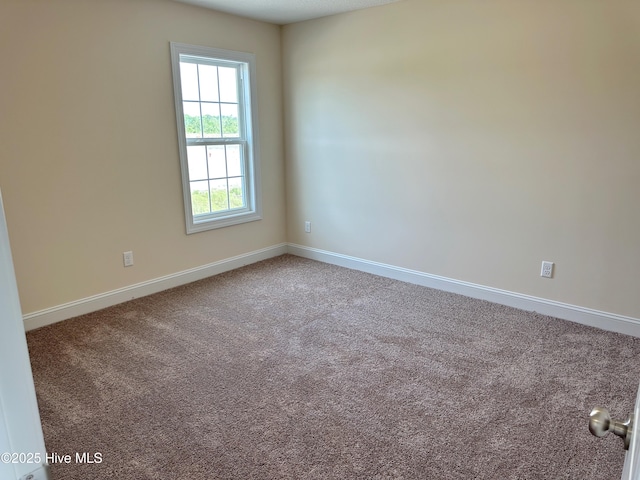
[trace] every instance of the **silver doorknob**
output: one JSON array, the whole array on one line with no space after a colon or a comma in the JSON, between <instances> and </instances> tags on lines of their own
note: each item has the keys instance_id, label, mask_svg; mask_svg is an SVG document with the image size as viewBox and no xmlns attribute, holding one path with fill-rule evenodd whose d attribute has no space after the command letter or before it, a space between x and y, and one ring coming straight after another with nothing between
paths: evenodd
<instances>
[{"instance_id":1,"label":"silver doorknob","mask_svg":"<svg viewBox=\"0 0 640 480\"><path fill-rule=\"evenodd\" d=\"M628 450L630 443L633 427L633 415L631 415L623 422L612 420L609 411L605 408L595 407L590 414L589 429L592 434L597 437L602 437L611 432L623 439L624 443L624 448Z\"/></svg>"}]
</instances>

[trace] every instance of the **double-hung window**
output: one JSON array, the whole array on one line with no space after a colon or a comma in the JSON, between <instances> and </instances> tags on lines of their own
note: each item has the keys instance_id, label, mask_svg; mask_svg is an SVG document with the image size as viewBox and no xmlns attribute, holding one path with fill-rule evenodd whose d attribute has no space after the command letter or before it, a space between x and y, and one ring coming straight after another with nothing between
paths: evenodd
<instances>
[{"instance_id":1,"label":"double-hung window","mask_svg":"<svg viewBox=\"0 0 640 480\"><path fill-rule=\"evenodd\" d=\"M255 62L253 54L175 43L171 43L171 53L174 88L187 233L192 233L260 219L258 150L255 99Z\"/></svg>"}]
</instances>

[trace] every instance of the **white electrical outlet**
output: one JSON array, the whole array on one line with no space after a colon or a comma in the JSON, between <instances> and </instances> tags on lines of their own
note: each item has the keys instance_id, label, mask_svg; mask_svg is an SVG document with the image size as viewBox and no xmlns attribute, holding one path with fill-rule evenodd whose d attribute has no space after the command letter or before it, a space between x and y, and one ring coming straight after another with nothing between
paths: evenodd
<instances>
[{"instance_id":1,"label":"white electrical outlet","mask_svg":"<svg viewBox=\"0 0 640 480\"><path fill-rule=\"evenodd\" d=\"M123 259L124 265L125 267L132 266L133 266L134 263L133 258L133 252L131 251L126 251L128 252L123 252Z\"/></svg>"},{"instance_id":2,"label":"white electrical outlet","mask_svg":"<svg viewBox=\"0 0 640 480\"><path fill-rule=\"evenodd\" d=\"M553 273L553 269L554 263L552 262L547 261L543 261L542 264L540 276L548 278L552 278Z\"/></svg>"},{"instance_id":3,"label":"white electrical outlet","mask_svg":"<svg viewBox=\"0 0 640 480\"><path fill-rule=\"evenodd\" d=\"M311 222L309 221L305 221L305 231L306 233L310 233L311 231Z\"/></svg>"}]
</instances>

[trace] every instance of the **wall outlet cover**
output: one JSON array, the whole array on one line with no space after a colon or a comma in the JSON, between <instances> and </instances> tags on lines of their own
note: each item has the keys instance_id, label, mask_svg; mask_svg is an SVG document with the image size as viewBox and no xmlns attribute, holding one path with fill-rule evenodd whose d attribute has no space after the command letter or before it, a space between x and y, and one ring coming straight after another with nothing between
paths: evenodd
<instances>
[{"instance_id":1,"label":"wall outlet cover","mask_svg":"<svg viewBox=\"0 0 640 480\"><path fill-rule=\"evenodd\" d=\"M553 273L553 269L554 263L552 262L547 261L543 261L542 264L540 276L547 278L552 278Z\"/></svg>"}]
</instances>

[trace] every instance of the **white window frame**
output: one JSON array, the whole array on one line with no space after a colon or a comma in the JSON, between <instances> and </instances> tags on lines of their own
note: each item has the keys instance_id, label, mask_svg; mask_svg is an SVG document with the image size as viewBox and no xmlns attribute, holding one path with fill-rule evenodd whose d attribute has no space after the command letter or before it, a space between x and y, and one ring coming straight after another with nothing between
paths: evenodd
<instances>
[{"instance_id":1,"label":"white window frame","mask_svg":"<svg viewBox=\"0 0 640 480\"><path fill-rule=\"evenodd\" d=\"M262 219L261 202L256 91L255 54L180 43L170 42L174 95L185 214L187 234L225 227ZM199 58L205 63L224 64L239 68L239 125L240 135L239 139L219 138L187 139L185 129L180 68L180 60ZM232 145L240 144L243 151L244 191L246 204L244 208L228 210L200 215L193 215L191 192L187 154L187 145Z\"/></svg>"}]
</instances>

